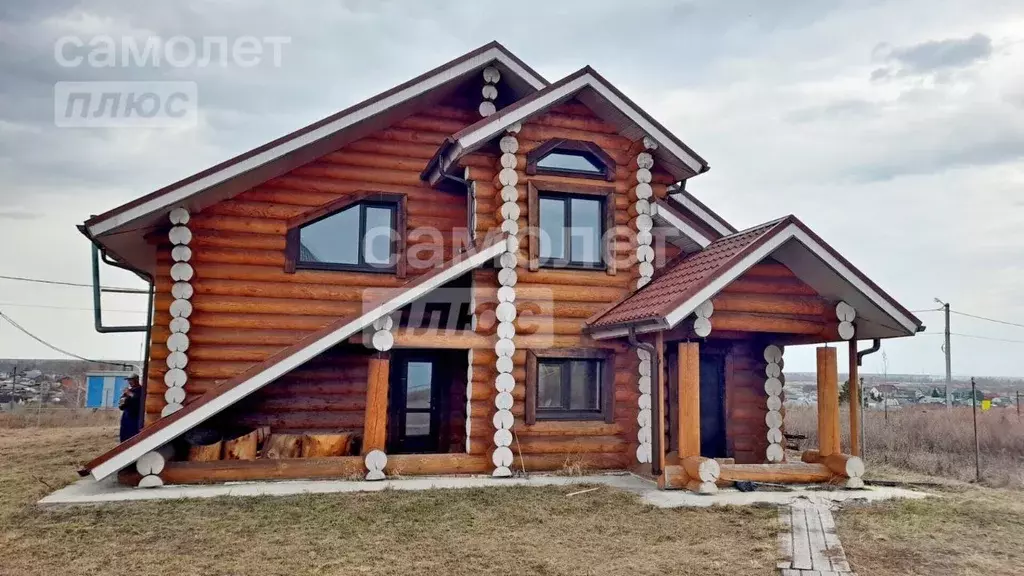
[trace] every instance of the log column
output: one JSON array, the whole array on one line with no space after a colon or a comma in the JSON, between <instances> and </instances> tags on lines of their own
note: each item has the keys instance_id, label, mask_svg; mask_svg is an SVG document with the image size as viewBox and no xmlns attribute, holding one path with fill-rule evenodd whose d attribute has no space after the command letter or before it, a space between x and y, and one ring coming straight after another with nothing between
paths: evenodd
<instances>
[{"instance_id":1,"label":"log column","mask_svg":"<svg viewBox=\"0 0 1024 576\"><path fill-rule=\"evenodd\" d=\"M766 347L764 351L764 358L766 362L765 374L766 378L764 389L767 395L767 412L765 419L768 428L767 439L769 443L766 453L766 459L772 463L782 462L785 458L785 452L783 446L783 431L782 394L785 380L783 373L783 347L774 344Z\"/></svg>"},{"instance_id":2,"label":"log column","mask_svg":"<svg viewBox=\"0 0 1024 576\"><path fill-rule=\"evenodd\" d=\"M694 333L698 336L704 338L708 337L712 330L712 325L711 318L714 311L714 306L712 300L707 300L697 307L694 313Z\"/></svg>"},{"instance_id":3,"label":"log column","mask_svg":"<svg viewBox=\"0 0 1024 576\"><path fill-rule=\"evenodd\" d=\"M492 66L488 66L483 71L484 84L482 88L482 96L483 100L479 106L478 111L482 117L488 117L496 112L496 108L495 101L498 95L497 84L500 80L501 75L499 70Z\"/></svg>"},{"instance_id":4,"label":"log column","mask_svg":"<svg viewBox=\"0 0 1024 576\"><path fill-rule=\"evenodd\" d=\"M823 458L840 452L839 402L838 395L838 373L836 349L829 347L819 347L817 351L817 387L819 452Z\"/></svg>"},{"instance_id":5,"label":"log column","mask_svg":"<svg viewBox=\"0 0 1024 576\"><path fill-rule=\"evenodd\" d=\"M688 457L700 456L701 448L700 419L700 379L699 344L695 342L680 342L678 346L678 354L677 358L678 366L677 374L678 382L678 419L677 426L680 461Z\"/></svg>"},{"instance_id":6,"label":"log column","mask_svg":"<svg viewBox=\"0 0 1024 576\"><path fill-rule=\"evenodd\" d=\"M861 457L860 434L860 419L861 407L858 356L858 347L856 339L852 339L849 343L849 385L848 389L849 393L850 439L851 455Z\"/></svg>"},{"instance_id":7,"label":"log column","mask_svg":"<svg viewBox=\"0 0 1024 576\"><path fill-rule=\"evenodd\" d=\"M385 477L383 471L387 463L387 458L385 454L387 430L390 359L388 353L382 352L369 360L362 452L367 472L366 480L380 480Z\"/></svg>"},{"instance_id":8,"label":"log column","mask_svg":"<svg viewBox=\"0 0 1024 576\"><path fill-rule=\"evenodd\" d=\"M493 438L495 448L491 458L495 467L492 474L496 477L512 477L511 467L514 459L512 449L514 417L512 411L514 400L512 393L516 385L512 372L514 367L513 357L516 351L515 336L517 267L519 257L518 220L520 216L519 199L519 175L516 168L518 161L516 154L519 148L517 136L519 126L512 126L500 140L499 147L502 153L499 160L497 183L501 186L500 194L503 202L497 216L505 235L506 249L499 259L500 270L498 276L500 287L497 292L498 303L495 313L497 320L497 339L494 348L497 357L496 366L498 374L495 380L495 406L497 410L493 418L495 430Z\"/></svg>"},{"instance_id":9,"label":"log column","mask_svg":"<svg viewBox=\"0 0 1024 576\"><path fill-rule=\"evenodd\" d=\"M166 403L161 412L161 418L182 409L186 397L185 387L187 380L186 367L188 363L187 351L189 346L188 334L190 326L188 319L192 312L192 306L190 299L193 295L193 286L189 283L195 273L190 263L192 252L189 246L193 235L187 225L191 216L186 208L179 207L170 211L169 218L173 225L167 237L172 245L171 256L174 261L169 274L174 282L170 291L174 299L168 309L172 318L169 324L170 334L165 342L169 352L166 361L168 369L163 378L167 387L164 395Z\"/></svg>"},{"instance_id":10,"label":"log column","mask_svg":"<svg viewBox=\"0 0 1024 576\"><path fill-rule=\"evenodd\" d=\"M636 234L636 256L639 275L635 285L639 289L651 281L654 271L653 226L653 189L651 185L654 160L652 152L657 148L657 144L652 138L645 136L638 145L642 144L643 150L637 154L635 161L635 171L632 176L633 181L629 196L633 203L630 212L637 215L629 222Z\"/></svg>"},{"instance_id":11,"label":"log column","mask_svg":"<svg viewBox=\"0 0 1024 576\"><path fill-rule=\"evenodd\" d=\"M639 445L636 453L637 461L642 464L651 463L652 459L652 441L653 437L652 426L652 386L651 359L650 352L642 348L636 348L639 361L639 373L638 384L640 394L638 398L638 437Z\"/></svg>"}]
</instances>

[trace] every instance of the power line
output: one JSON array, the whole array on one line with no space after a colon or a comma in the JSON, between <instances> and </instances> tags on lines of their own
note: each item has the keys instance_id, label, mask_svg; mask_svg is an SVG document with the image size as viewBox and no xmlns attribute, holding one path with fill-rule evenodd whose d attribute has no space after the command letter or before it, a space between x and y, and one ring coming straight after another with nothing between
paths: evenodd
<instances>
[{"instance_id":1,"label":"power line","mask_svg":"<svg viewBox=\"0 0 1024 576\"><path fill-rule=\"evenodd\" d=\"M57 352L73 358L89 362L124 367L130 365L123 363L113 362L91 359L69 352L49 343L41 338L30 332L0 310L0 316L14 327L28 336L47 347Z\"/></svg>"},{"instance_id":2,"label":"power line","mask_svg":"<svg viewBox=\"0 0 1024 576\"><path fill-rule=\"evenodd\" d=\"M93 288L92 284L77 283L71 282L49 280L27 277L0 275L0 279L54 285ZM125 293L135 293L148 294L148 290L135 288L119 287L101 286L101 290L114 291Z\"/></svg>"},{"instance_id":3,"label":"power line","mask_svg":"<svg viewBox=\"0 0 1024 576\"><path fill-rule=\"evenodd\" d=\"M77 307L35 304L8 302L0 302L0 306L21 307L52 309L64 310L87 311L93 312L94 308L84 307ZM103 312L115 312L130 313L145 314L145 311L137 310L115 309L110 309L104 308Z\"/></svg>"},{"instance_id":4,"label":"power line","mask_svg":"<svg viewBox=\"0 0 1024 576\"><path fill-rule=\"evenodd\" d=\"M951 310L951 313L959 315L995 323L1017 327L1024 328L1024 324L1017 323L994 319L972 314Z\"/></svg>"},{"instance_id":5,"label":"power line","mask_svg":"<svg viewBox=\"0 0 1024 576\"><path fill-rule=\"evenodd\" d=\"M1017 340L997 338L978 335L951 332L950 334L954 336L977 339L1011 343L1020 343L1024 344L1024 340ZM941 332L924 332L917 335L936 335L938 336L945 334Z\"/></svg>"}]
</instances>

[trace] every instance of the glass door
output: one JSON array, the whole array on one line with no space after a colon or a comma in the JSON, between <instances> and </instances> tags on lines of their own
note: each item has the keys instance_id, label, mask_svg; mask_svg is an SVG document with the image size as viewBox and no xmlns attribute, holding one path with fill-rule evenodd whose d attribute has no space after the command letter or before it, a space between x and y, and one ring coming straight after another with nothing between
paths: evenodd
<instances>
[{"instance_id":1,"label":"glass door","mask_svg":"<svg viewBox=\"0 0 1024 576\"><path fill-rule=\"evenodd\" d=\"M438 388L439 380L438 375L439 367L433 359L420 356L396 354L393 358L393 374L391 407L392 427L392 447L389 451L396 453L415 453L434 452L438 450L440 414Z\"/></svg>"}]
</instances>

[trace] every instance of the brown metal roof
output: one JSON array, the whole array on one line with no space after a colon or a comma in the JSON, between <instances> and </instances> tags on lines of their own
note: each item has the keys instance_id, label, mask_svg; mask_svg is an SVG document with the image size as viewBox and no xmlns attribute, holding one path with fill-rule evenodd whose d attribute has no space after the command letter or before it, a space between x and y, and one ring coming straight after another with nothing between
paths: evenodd
<instances>
[{"instance_id":1,"label":"brown metal roof","mask_svg":"<svg viewBox=\"0 0 1024 576\"><path fill-rule=\"evenodd\" d=\"M790 222L791 217L769 222L758 226L717 240L710 244L702 251L679 257L676 261L668 263L649 283L606 311L588 320L588 326L592 329L607 328L619 325L640 323L659 320L706 285L733 262L739 259L770 236L772 231L783 227Z\"/></svg>"}]
</instances>

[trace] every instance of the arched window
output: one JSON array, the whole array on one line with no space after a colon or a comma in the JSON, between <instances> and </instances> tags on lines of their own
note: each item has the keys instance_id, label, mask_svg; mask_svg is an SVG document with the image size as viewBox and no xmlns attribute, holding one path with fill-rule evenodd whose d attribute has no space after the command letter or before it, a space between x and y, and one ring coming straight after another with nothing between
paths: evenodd
<instances>
[{"instance_id":1,"label":"arched window","mask_svg":"<svg viewBox=\"0 0 1024 576\"><path fill-rule=\"evenodd\" d=\"M289 221L286 242L286 272L293 272L298 269L335 270L405 274L400 263L404 245L404 195L367 192L343 198Z\"/></svg>"},{"instance_id":2,"label":"arched window","mask_svg":"<svg viewBox=\"0 0 1024 576\"><path fill-rule=\"evenodd\" d=\"M584 141L561 139L552 139L539 146L527 154L527 174L541 174L604 179L610 181L614 180L615 168L614 160L596 144Z\"/></svg>"}]
</instances>

